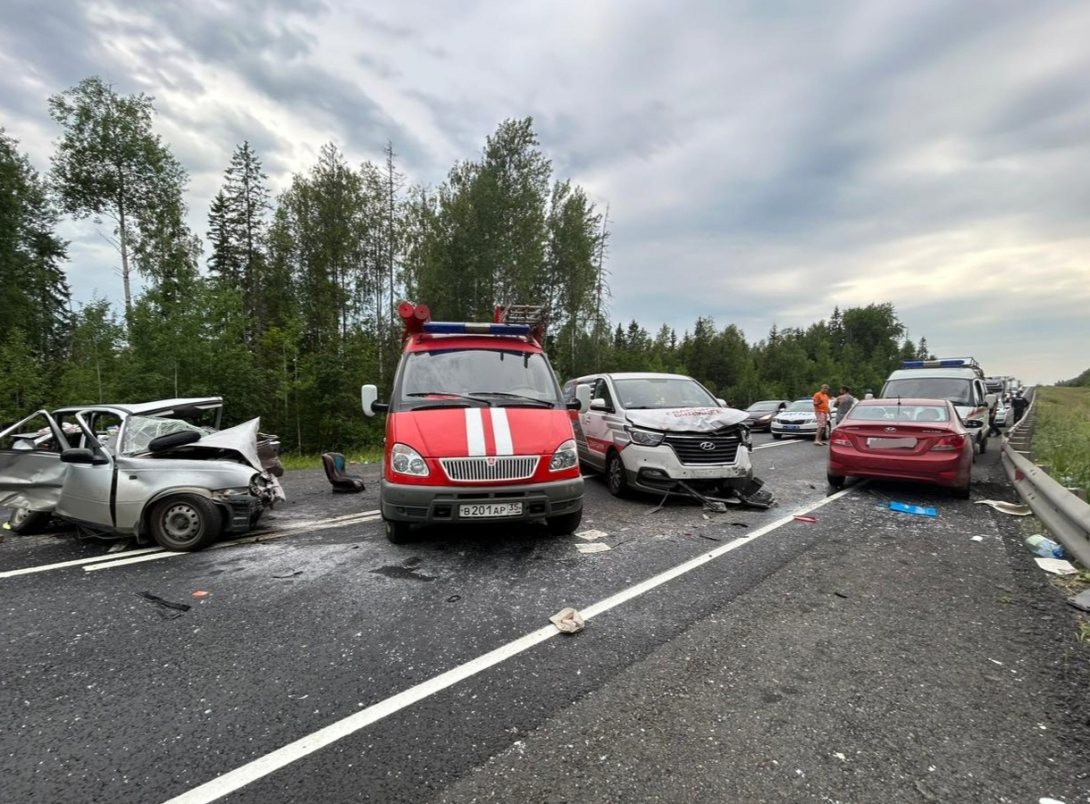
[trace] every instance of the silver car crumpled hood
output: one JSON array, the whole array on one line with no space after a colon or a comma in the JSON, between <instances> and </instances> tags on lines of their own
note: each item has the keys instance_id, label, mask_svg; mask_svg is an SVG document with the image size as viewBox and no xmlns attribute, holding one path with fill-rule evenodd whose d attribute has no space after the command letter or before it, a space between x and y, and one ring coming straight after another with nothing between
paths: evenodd
<instances>
[{"instance_id":1,"label":"silver car crumpled hood","mask_svg":"<svg viewBox=\"0 0 1090 804\"><path fill-rule=\"evenodd\" d=\"M686 408L639 410L631 410L626 413L628 419L633 425L644 428L670 432L712 432L730 426L740 424L746 420L747 414L743 411L731 408L707 407L703 408Z\"/></svg>"},{"instance_id":2,"label":"silver car crumpled hood","mask_svg":"<svg viewBox=\"0 0 1090 804\"><path fill-rule=\"evenodd\" d=\"M238 425L224 430L213 432L186 446L187 451L203 447L221 450L225 449L234 451L244 458L246 462L258 472L264 471L257 449L257 438L260 422L259 417Z\"/></svg>"}]
</instances>

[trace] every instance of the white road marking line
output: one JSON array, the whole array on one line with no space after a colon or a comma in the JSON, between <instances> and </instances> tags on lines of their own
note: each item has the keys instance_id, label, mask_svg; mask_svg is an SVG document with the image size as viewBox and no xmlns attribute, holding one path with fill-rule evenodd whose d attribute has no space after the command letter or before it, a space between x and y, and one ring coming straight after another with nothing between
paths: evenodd
<instances>
[{"instance_id":1,"label":"white road marking line","mask_svg":"<svg viewBox=\"0 0 1090 804\"><path fill-rule=\"evenodd\" d=\"M303 737L169 800L164 804L207 804L231 793L415 703L454 685L539 644L560 633L556 626L550 625L532 632ZM853 489L845 489L796 511L752 533L721 546L579 611L588 620L739 547L792 521L794 516L815 510L849 493Z\"/></svg>"},{"instance_id":2,"label":"white road marking line","mask_svg":"<svg viewBox=\"0 0 1090 804\"><path fill-rule=\"evenodd\" d=\"M71 560L45 565L41 565L0 572L0 578L4 578L41 572L68 567L81 565L152 553L164 552L162 547L150 547L110 554Z\"/></svg>"},{"instance_id":3,"label":"white road marking line","mask_svg":"<svg viewBox=\"0 0 1090 804\"><path fill-rule=\"evenodd\" d=\"M39 564L34 567L24 567L20 569L0 571L0 578L22 575L31 575L52 570L62 570L67 567L80 567L84 564L91 564L108 561L111 563L126 562L139 556L148 556L167 551L159 547L142 547L135 550L127 550L79 559L73 559L50 564ZM331 516L323 520L296 520L292 526L284 531L264 531L252 537L278 538L280 534L286 535L310 529L321 531L329 527L337 527L339 522L350 520L358 520L362 522L371 522L373 517L378 516L379 512L377 508L373 511L361 511L341 516ZM245 539L238 539L233 541L227 541L214 547L242 544ZM171 555L182 555L182 553L171 553Z\"/></svg>"},{"instance_id":4,"label":"white road marking line","mask_svg":"<svg viewBox=\"0 0 1090 804\"><path fill-rule=\"evenodd\" d=\"M206 548L201 552L245 544L270 541L298 533L345 527L379 520L381 516L377 513L369 515L361 515L353 519L346 519L284 530L266 531L229 541L216 543ZM192 554L188 552L165 551L158 553L139 556L107 563L101 563L84 567L85 573L145 562L182 556Z\"/></svg>"}]
</instances>

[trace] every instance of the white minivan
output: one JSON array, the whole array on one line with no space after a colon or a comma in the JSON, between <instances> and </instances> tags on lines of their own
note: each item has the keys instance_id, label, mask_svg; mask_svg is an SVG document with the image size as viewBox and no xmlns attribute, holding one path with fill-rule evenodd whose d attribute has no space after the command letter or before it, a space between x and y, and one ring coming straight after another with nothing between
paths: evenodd
<instances>
[{"instance_id":1,"label":"white minivan","mask_svg":"<svg viewBox=\"0 0 1090 804\"><path fill-rule=\"evenodd\" d=\"M905 398L947 399L953 403L965 427L973 434L976 452L985 453L987 441L996 413L998 395L988 393L983 372L974 357L925 360L910 360L902 362L902 368L891 373L882 390L881 397L887 399L900 397Z\"/></svg>"}]
</instances>

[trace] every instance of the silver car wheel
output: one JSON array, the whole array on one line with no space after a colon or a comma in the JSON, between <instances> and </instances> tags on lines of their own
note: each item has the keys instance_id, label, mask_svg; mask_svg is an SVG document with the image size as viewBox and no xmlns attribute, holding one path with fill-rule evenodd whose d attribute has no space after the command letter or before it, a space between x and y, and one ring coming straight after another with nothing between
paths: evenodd
<instances>
[{"instance_id":1,"label":"silver car wheel","mask_svg":"<svg viewBox=\"0 0 1090 804\"><path fill-rule=\"evenodd\" d=\"M180 541L186 541L195 537L202 529L202 521L200 513L189 503L175 503L167 508L162 514L162 529L170 538Z\"/></svg>"}]
</instances>

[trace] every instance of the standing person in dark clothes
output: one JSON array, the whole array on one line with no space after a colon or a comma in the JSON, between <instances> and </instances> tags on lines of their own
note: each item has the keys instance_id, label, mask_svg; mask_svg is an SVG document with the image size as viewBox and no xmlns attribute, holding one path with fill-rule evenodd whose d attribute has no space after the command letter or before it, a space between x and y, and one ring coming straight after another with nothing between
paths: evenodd
<instances>
[{"instance_id":1,"label":"standing person in dark clothes","mask_svg":"<svg viewBox=\"0 0 1090 804\"><path fill-rule=\"evenodd\" d=\"M1023 417L1029 403L1020 392L1015 394L1014 398L1011 400L1011 404L1014 414L1014 422L1016 423Z\"/></svg>"}]
</instances>

